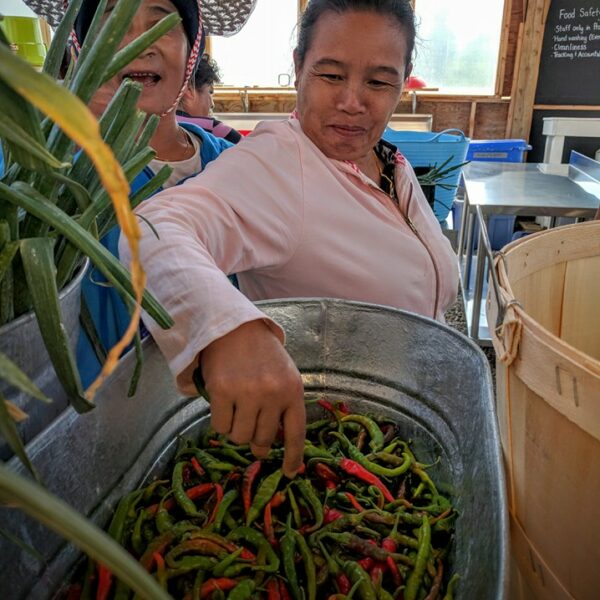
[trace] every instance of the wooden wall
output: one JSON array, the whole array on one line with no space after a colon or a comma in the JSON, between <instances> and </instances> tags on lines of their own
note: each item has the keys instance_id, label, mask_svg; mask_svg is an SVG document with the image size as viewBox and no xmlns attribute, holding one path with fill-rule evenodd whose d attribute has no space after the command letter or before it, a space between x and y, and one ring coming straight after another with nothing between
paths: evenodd
<instances>
[{"instance_id":1,"label":"wooden wall","mask_svg":"<svg viewBox=\"0 0 600 600\"><path fill-rule=\"evenodd\" d=\"M517 55L524 16L524 0L507 0L499 62L499 70L496 96L454 96L423 92L417 92L417 113L431 114L433 118L433 130L438 131L449 128L458 128L473 139L497 139L506 137L511 91L514 79L515 59ZM228 90L216 89L215 94L215 112L275 112L290 113L295 107L295 93L293 89L248 89ZM412 111L412 95L404 94L395 112L408 113Z\"/></svg>"},{"instance_id":2,"label":"wooden wall","mask_svg":"<svg viewBox=\"0 0 600 600\"><path fill-rule=\"evenodd\" d=\"M501 97L444 96L422 93L417 93L417 112L421 114L431 114L433 118L433 130L438 131L450 128L458 128L474 139L496 139L504 137L510 100ZM217 90L215 94L215 112L274 112L289 113L295 108L295 92L291 90L282 91L234 90L221 91ZM412 110L412 97L405 94L395 112L409 114Z\"/></svg>"}]
</instances>

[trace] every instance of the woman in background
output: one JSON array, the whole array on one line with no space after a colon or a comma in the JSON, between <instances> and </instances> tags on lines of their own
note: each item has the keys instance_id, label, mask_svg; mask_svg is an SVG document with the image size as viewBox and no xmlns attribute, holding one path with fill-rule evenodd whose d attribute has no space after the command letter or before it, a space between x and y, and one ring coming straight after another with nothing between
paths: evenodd
<instances>
[{"instance_id":1,"label":"woman in background","mask_svg":"<svg viewBox=\"0 0 600 600\"><path fill-rule=\"evenodd\" d=\"M198 63L194 77L190 81L189 85L182 97L177 114L177 120L181 123L190 123L198 126L218 137L226 140L236 145L243 138L239 132L211 116L214 108L214 84L221 82L217 63L207 54L203 54Z\"/></svg>"}]
</instances>

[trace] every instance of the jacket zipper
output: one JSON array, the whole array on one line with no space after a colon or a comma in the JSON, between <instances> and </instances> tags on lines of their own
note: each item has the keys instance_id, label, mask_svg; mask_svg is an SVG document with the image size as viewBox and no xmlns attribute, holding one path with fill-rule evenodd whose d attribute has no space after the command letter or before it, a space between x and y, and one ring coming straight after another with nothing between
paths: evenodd
<instances>
[{"instance_id":1,"label":"jacket zipper","mask_svg":"<svg viewBox=\"0 0 600 600\"><path fill-rule=\"evenodd\" d=\"M409 200L406 207L406 214L401 210L400 205L398 200L398 210L409 227L425 248L429 256L432 263L435 275L435 297L433 318L436 319L438 310L439 300L440 278L440 274L432 253L429 247L424 241L411 218L408 215L410 203L410 199L412 199L413 185L411 182L411 187Z\"/></svg>"},{"instance_id":2,"label":"jacket zipper","mask_svg":"<svg viewBox=\"0 0 600 600\"><path fill-rule=\"evenodd\" d=\"M406 215L400 207L400 201L398 198L397 209L398 211L406 223L417 238L425 248L429 256L433 266L435 277L435 295L433 319L436 319L439 302L440 276L437 266L432 253L429 247L424 241L414 223L408 215L409 208L413 193L414 187L413 183L410 181L410 193L408 202L406 208ZM381 193L387 195L379 186L375 185L375 189ZM366 183L372 186L374 182L367 180ZM397 204L394 201L393 204Z\"/></svg>"}]
</instances>

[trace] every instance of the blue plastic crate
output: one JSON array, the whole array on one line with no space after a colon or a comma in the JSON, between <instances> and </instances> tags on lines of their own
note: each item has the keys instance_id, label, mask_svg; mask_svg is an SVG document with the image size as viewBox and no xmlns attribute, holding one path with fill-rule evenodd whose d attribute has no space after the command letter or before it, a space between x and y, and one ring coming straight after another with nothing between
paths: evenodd
<instances>
[{"instance_id":1,"label":"blue plastic crate","mask_svg":"<svg viewBox=\"0 0 600 600\"><path fill-rule=\"evenodd\" d=\"M471 140L466 156L467 160L495 162L523 162L525 152L531 150L531 146L527 144L525 140L519 139L508 139L504 140Z\"/></svg>"},{"instance_id":2,"label":"blue plastic crate","mask_svg":"<svg viewBox=\"0 0 600 600\"><path fill-rule=\"evenodd\" d=\"M464 162L470 140L459 129L451 129L436 133L430 132L398 131L388 128L384 131L383 138L396 146L414 169L425 167L429 168L443 164L446 160L451 159L447 167ZM437 186L435 192L435 199L433 209L435 215L440 222L445 221L451 209L456 193L456 187L445 189ZM457 186L461 170L457 170L441 182L450 186Z\"/></svg>"}]
</instances>

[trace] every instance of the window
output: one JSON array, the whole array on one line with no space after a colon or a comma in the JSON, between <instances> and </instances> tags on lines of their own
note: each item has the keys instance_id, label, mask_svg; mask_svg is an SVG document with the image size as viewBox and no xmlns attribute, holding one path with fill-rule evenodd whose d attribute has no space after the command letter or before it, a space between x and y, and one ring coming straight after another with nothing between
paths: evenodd
<instances>
[{"instance_id":1,"label":"window","mask_svg":"<svg viewBox=\"0 0 600 600\"><path fill-rule=\"evenodd\" d=\"M429 87L439 88L441 92L453 94L494 94L504 6L505 0L415 0L418 28L417 57L413 73L422 77ZM275 87L288 84L287 77L280 78L280 74L289 74L289 82L293 84L293 68L292 53L296 43L296 30L298 15L298 0L259 0L247 24L240 33L229 38L211 37L211 53L220 67L224 85Z\"/></svg>"},{"instance_id":2,"label":"window","mask_svg":"<svg viewBox=\"0 0 600 600\"><path fill-rule=\"evenodd\" d=\"M421 76L429 87L438 87L442 92L458 94L494 94L504 7L504 0L455 0L443 2L436 0L416 0L415 7L419 25L418 30L417 54L413 74Z\"/></svg>"},{"instance_id":3,"label":"window","mask_svg":"<svg viewBox=\"0 0 600 600\"><path fill-rule=\"evenodd\" d=\"M298 0L260 0L245 27L237 34L228 38L215 36L211 38L211 54L221 69L223 85L273 87L281 85L288 85L293 82L293 63L292 54L296 44L296 28L298 16ZM279 74L290 75L281 78Z\"/></svg>"}]
</instances>

